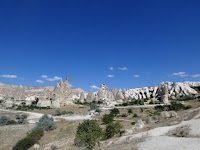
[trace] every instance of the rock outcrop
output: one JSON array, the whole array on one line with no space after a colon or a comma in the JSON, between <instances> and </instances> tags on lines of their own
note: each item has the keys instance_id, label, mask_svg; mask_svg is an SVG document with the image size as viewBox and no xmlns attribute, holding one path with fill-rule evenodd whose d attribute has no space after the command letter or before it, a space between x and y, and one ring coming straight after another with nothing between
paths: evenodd
<instances>
[{"instance_id":1,"label":"rock outcrop","mask_svg":"<svg viewBox=\"0 0 200 150\"><path fill-rule=\"evenodd\" d=\"M177 117L177 113L174 111L165 111L161 112L161 113L159 117L159 121L161 121L165 119L173 117Z\"/></svg>"},{"instance_id":2,"label":"rock outcrop","mask_svg":"<svg viewBox=\"0 0 200 150\"><path fill-rule=\"evenodd\" d=\"M91 102L95 100L95 97L92 91L91 92L91 89L87 95L86 100L87 102Z\"/></svg>"},{"instance_id":3,"label":"rock outcrop","mask_svg":"<svg viewBox=\"0 0 200 150\"><path fill-rule=\"evenodd\" d=\"M134 127L133 128L133 129L138 130L144 128L145 125L144 124L142 120L140 119L138 120L137 120Z\"/></svg>"}]
</instances>

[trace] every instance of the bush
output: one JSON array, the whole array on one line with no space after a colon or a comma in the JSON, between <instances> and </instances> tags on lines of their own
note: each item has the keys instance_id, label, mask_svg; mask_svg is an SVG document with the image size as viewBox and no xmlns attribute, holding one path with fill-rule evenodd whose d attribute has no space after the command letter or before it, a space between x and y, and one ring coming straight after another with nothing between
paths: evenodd
<instances>
[{"instance_id":1,"label":"bush","mask_svg":"<svg viewBox=\"0 0 200 150\"><path fill-rule=\"evenodd\" d=\"M152 100L148 103L150 104L154 104L153 100Z\"/></svg>"},{"instance_id":2,"label":"bush","mask_svg":"<svg viewBox=\"0 0 200 150\"><path fill-rule=\"evenodd\" d=\"M79 143L83 143L86 147L87 148L91 150L96 144L97 143L99 142L101 137L102 137L102 129L98 124L96 120L84 120L84 122L78 125L78 127L76 133L76 137L79 141Z\"/></svg>"},{"instance_id":3,"label":"bush","mask_svg":"<svg viewBox=\"0 0 200 150\"><path fill-rule=\"evenodd\" d=\"M11 119L10 118L6 116L2 116L0 119L0 125L8 125L10 123Z\"/></svg>"},{"instance_id":4,"label":"bush","mask_svg":"<svg viewBox=\"0 0 200 150\"><path fill-rule=\"evenodd\" d=\"M36 123L36 127L33 129L38 130L43 130L47 131L56 129L56 125L53 118L48 116L47 114L43 115L39 120L40 121Z\"/></svg>"},{"instance_id":5,"label":"bush","mask_svg":"<svg viewBox=\"0 0 200 150\"><path fill-rule=\"evenodd\" d=\"M172 111L170 110L178 111L188 109L185 107L186 106L181 103L173 102L169 105L165 105L161 106L163 105L158 105L154 107L156 110L161 111Z\"/></svg>"},{"instance_id":6,"label":"bush","mask_svg":"<svg viewBox=\"0 0 200 150\"><path fill-rule=\"evenodd\" d=\"M39 141L44 134L43 130L33 130L30 134L26 135L28 136L23 139L17 142L17 143L13 148L13 150L27 150L32 146Z\"/></svg>"},{"instance_id":7,"label":"bush","mask_svg":"<svg viewBox=\"0 0 200 150\"><path fill-rule=\"evenodd\" d=\"M51 150L56 150L57 148L57 146L53 145L51 145Z\"/></svg>"},{"instance_id":8,"label":"bush","mask_svg":"<svg viewBox=\"0 0 200 150\"><path fill-rule=\"evenodd\" d=\"M121 117L127 117L129 115L125 114L122 114Z\"/></svg>"},{"instance_id":9,"label":"bush","mask_svg":"<svg viewBox=\"0 0 200 150\"><path fill-rule=\"evenodd\" d=\"M56 116L58 116L68 114L73 114L73 112L71 110L70 112L64 111L59 110L61 109L56 109L56 111L51 115Z\"/></svg>"},{"instance_id":10,"label":"bush","mask_svg":"<svg viewBox=\"0 0 200 150\"><path fill-rule=\"evenodd\" d=\"M95 112L100 113L102 111L100 109L96 109Z\"/></svg>"},{"instance_id":11,"label":"bush","mask_svg":"<svg viewBox=\"0 0 200 150\"><path fill-rule=\"evenodd\" d=\"M17 114L16 117L17 121L18 119L18 124L26 124L28 122L27 119L27 115L23 114Z\"/></svg>"},{"instance_id":12,"label":"bush","mask_svg":"<svg viewBox=\"0 0 200 150\"><path fill-rule=\"evenodd\" d=\"M173 102L175 103L170 103L172 104L168 106L171 107L168 109L176 111L183 110L185 109L185 105L182 105L184 104Z\"/></svg>"},{"instance_id":13,"label":"bush","mask_svg":"<svg viewBox=\"0 0 200 150\"><path fill-rule=\"evenodd\" d=\"M102 121L104 124L108 124L112 122L113 122L114 116L111 114L106 114L104 115L103 116Z\"/></svg>"},{"instance_id":14,"label":"bush","mask_svg":"<svg viewBox=\"0 0 200 150\"><path fill-rule=\"evenodd\" d=\"M111 114L115 116L117 116L120 112L118 108L115 108L111 110L110 113Z\"/></svg>"},{"instance_id":15,"label":"bush","mask_svg":"<svg viewBox=\"0 0 200 150\"><path fill-rule=\"evenodd\" d=\"M193 107L190 105L188 105L184 108L187 109L191 109Z\"/></svg>"},{"instance_id":16,"label":"bush","mask_svg":"<svg viewBox=\"0 0 200 150\"><path fill-rule=\"evenodd\" d=\"M115 122L110 122L112 123L109 123L106 127L104 134L104 138L107 139L111 138L115 135L121 132L119 131L122 129L122 125L118 122L114 123Z\"/></svg>"},{"instance_id":17,"label":"bush","mask_svg":"<svg viewBox=\"0 0 200 150\"><path fill-rule=\"evenodd\" d=\"M6 116L2 116L0 119L0 126L7 125L11 125L16 124L16 121L12 120L8 117Z\"/></svg>"},{"instance_id":18,"label":"bush","mask_svg":"<svg viewBox=\"0 0 200 150\"><path fill-rule=\"evenodd\" d=\"M47 109L51 109L49 106L45 107L39 107L34 104L30 105L31 106L27 105L21 105L17 106L16 110L26 111L29 110L40 109L38 110Z\"/></svg>"},{"instance_id":19,"label":"bush","mask_svg":"<svg viewBox=\"0 0 200 150\"><path fill-rule=\"evenodd\" d=\"M130 113L134 113L133 112L131 108L129 109L128 110L129 115Z\"/></svg>"},{"instance_id":20,"label":"bush","mask_svg":"<svg viewBox=\"0 0 200 150\"><path fill-rule=\"evenodd\" d=\"M135 122L131 122L131 125L135 125Z\"/></svg>"},{"instance_id":21,"label":"bush","mask_svg":"<svg viewBox=\"0 0 200 150\"><path fill-rule=\"evenodd\" d=\"M138 115L136 113L132 116L134 117L138 117Z\"/></svg>"},{"instance_id":22,"label":"bush","mask_svg":"<svg viewBox=\"0 0 200 150\"><path fill-rule=\"evenodd\" d=\"M92 102L90 105L90 110L95 110L99 108L96 103Z\"/></svg>"},{"instance_id":23,"label":"bush","mask_svg":"<svg viewBox=\"0 0 200 150\"><path fill-rule=\"evenodd\" d=\"M192 96L184 96L177 99L179 101L186 101L193 100L195 98Z\"/></svg>"}]
</instances>

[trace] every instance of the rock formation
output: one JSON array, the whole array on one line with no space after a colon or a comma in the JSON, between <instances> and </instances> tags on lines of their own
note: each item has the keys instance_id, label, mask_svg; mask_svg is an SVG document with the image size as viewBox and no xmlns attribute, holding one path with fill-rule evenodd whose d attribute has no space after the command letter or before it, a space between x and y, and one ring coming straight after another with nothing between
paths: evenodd
<instances>
[{"instance_id":1,"label":"rock formation","mask_svg":"<svg viewBox=\"0 0 200 150\"><path fill-rule=\"evenodd\" d=\"M137 120L134 127L132 128L138 130L144 128L145 125L144 124L142 120L140 119L138 120Z\"/></svg>"},{"instance_id":2,"label":"rock formation","mask_svg":"<svg viewBox=\"0 0 200 150\"><path fill-rule=\"evenodd\" d=\"M86 100L87 102L91 102L95 100L95 97L92 91L91 92L91 89L87 95Z\"/></svg>"},{"instance_id":3,"label":"rock formation","mask_svg":"<svg viewBox=\"0 0 200 150\"><path fill-rule=\"evenodd\" d=\"M176 99L182 96L192 95L198 96L198 92L200 88L200 82L163 82L158 85L140 88L133 88L125 89L121 90L121 89L117 90L116 88L112 88L112 90L109 90L105 83L101 85L99 90L96 92L89 91L89 94L80 88L74 88L70 87L69 80L69 76L67 76L64 83L61 78L55 87L51 86L32 86L12 85L0 83L0 97L7 101L8 105L12 105L11 103L17 104L24 101L28 104L32 104L30 103L36 99L34 98L39 98L40 100L39 106L40 105L46 104L50 102L41 102L42 100L46 101L50 101L52 107L58 107L70 104L74 104L75 101L80 100L82 103L86 99L87 102L97 101L101 101L105 105L111 105L120 104L124 102L136 100L140 100L149 99L159 100L166 104L169 103L169 99ZM12 99L11 102L8 98Z\"/></svg>"}]
</instances>

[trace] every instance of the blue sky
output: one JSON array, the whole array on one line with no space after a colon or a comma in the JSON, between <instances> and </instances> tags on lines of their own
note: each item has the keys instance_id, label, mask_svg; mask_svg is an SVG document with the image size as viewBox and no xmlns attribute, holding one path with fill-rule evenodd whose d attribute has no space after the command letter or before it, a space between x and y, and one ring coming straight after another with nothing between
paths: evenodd
<instances>
[{"instance_id":1,"label":"blue sky","mask_svg":"<svg viewBox=\"0 0 200 150\"><path fill-rule=\"evenodd\" d=\"M31 1L23 0L9 0L7 1L0 1L0 82L11 84L34 85L55 85L61 77L65 79L66 75L70 75L70 84L74 87L80 87L87 91L91 89L96 90L95 86L99 87L102 83L106 83L109 88L115 87L120 88L130 88L154 85L164 81L200 81L200 71L199 67L200 63L200 1L168 0L149 1L123 0L75 0L71 1L63 0L37 0Z\"/></svg>"}]
</instances>

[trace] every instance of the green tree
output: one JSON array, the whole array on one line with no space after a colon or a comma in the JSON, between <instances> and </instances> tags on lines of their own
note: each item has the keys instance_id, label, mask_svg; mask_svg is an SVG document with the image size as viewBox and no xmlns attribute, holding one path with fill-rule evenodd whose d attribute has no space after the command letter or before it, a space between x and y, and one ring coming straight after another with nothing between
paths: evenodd
<instances>
[{"instance_id":1,"label":"green tree","mask_svg":"<svg viewBox=\"0 0 200 150\"><path fill-rule=\"evenodd\" d=\"M113 123L115 122L110 122L112 123L109 123L106 127L104 134L104 138L107 139L111 138L116 134L120 133L121 128L122 130L122 126L119 122Z\"/></svg>"},{"instance_id":2,"label":"green tree","mask_svg":"<svg viewBox=\"0 0 200 150\"><path fill-rule=\"evenodd\" d=\"M114 114L112 115L117 116L120 112L118 108L115 108L111 110L110 113L110 114Z\"/></svg>"},{"instance_id":3,"label":"green tree","mask_svg":"<svg viewBox=\"0 0 200 150\"><path fill-rule=\"evenodd\" d=\"M133 112L131 108L129 109L128 110L129 115L130 113L134 113Z\"/></svg>"},{"instance_id":4,"label":"green tree","mask_svg":"<svg viewBox=\"0 0 200 150\"><path fill-rule=\"evenodd\" d=\"M86 147L87 148L91 150L96 144L97 143L99 143L100 139L102 136L102 129L99 125L96 120L84 120L84 122L78 125L78 127L76 133L76 138L80 140L80 143L83 143Z\"/></svg>"},{"instance_id":5,"label":"green tree","mask_svg":"<svg viewBox=\"0 0 200 150\"><path fill-rule=\"evenodd\" d=\"M102 121L104 124L108 124L112 122L113 122L114 116L111 114L106 114L104 115L103 116Z\"/></svg>"}]
</instances>

